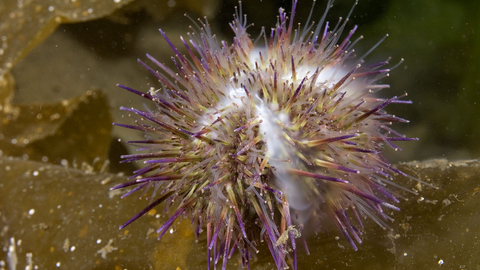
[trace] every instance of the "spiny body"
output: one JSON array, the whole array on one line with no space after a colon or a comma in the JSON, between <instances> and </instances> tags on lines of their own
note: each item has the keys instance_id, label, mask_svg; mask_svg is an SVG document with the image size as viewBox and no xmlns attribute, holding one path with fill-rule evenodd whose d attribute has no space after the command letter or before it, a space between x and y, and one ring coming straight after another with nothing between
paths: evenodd
<instances>
[{"instance_id":1,"label":"spiny body","mask_svg":"<svg viewBox=\"0 0 480 270\"><path fill-rule=\"evenodd\" d=\"M135 125L115 124L144 132L147 139L131 142L147 153L123 155L124 162L143 160L146 166L134 172L129 181L112 189L136 186L124 196L139 190L153 189L151 204L121 227L126 226L162 202L166 208L176 208L168 221L158 229L160 239L179 217L191 218L197 236L206 228L208 265L216 265L223 257L222 270L237 249L240 253L243 265L249 268L260 241L264 241L269 248L277 268L296 267L297 242L306 240L299 235L305 225L315 232L322 230L330 223L336 224L353 248L357 249L354 240L361 244L362 217L372 217L381 227L388 227L384 221L390 219L383 211L384 207L399 210L389 202L399 202L386 186L393 184L392 175L402 173L387 162L381 153L384 144L397 148L391 141L417 140L400 135L389 127L393 122L408 122L384 111L385 106L392 103L411 103L396 97L386 99L378 98L376 92L390 86L376 82L389 74L388 61L364 65L364 56L356 58L353 47L362 37L352 41L356 25L344 38L340 38L348 20L340 20L331 31L325 17L333 1L328 2L326 11L318 24L310 22L311 12L305 27L294 28L295 0L289 17L281 8L276 26L269 33L263 32L259 42L264 46L255 46L247 31L246 16L238 9L231 25L235 35L232 43L218 42L205 19L195 32L189 33L189 41L182 40L188 56L182 55L172 44L164 32L159 30L173 50L175 56L171 58L177 69L173 71L149 55L148 59L159 68L159 72L139 60L144 67L159 79L161 87L145 93L125 86L119 86L153 102L157 109L149 111L121 107L135 120Z\"/></svg>"}]
</instances>

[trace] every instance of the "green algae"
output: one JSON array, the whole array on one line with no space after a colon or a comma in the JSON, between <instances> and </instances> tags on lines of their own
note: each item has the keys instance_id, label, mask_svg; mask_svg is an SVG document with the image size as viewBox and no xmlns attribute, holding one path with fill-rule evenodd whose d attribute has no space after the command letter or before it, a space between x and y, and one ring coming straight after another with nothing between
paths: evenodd
<instances>
[{"instance_id":1,"label":"green algae","mask_svg":"<svg viewBox=\"0 0 480 270\"><path fill-rule=\"evenodd\" d=\"M0 123L0 150L4 155L28 158L32 160L43 161L59 164L64 160L80 164L85 163L89 164L98 163L94 165L99 169L108 158L109 144L111 140L110 136L112 119L110 115L108 103L104 93L96 90L86 92L81 96L55 103L49 103L17 105L9 105L10 109L0 110L0 117L4 121Z\"/></svg>"},{"instance_id":2,"label":"green algae","mask_svg":"<svg viewBox=\"0 0 480 270\"><path fill-rule=\"evenodd\" d=\"M117 228L148 203L144 200L140 200L135 196L120 200L121 191L107 191L113 185L127 181L123 176L72 169L67 167L12 158L0 157L0 164L0 219L0 260L10 267L14 257L18 269L28 266L28 256L32 258L32 265L44 269L53 269L58 263L63 269L207 269L205 231L196 242L188 219L176 222L171 233L167 233L161 241L157 241L155 230L167 220L163 214L153 210L121 231ZM306 254L300 242L298 252L299 269L433 269L440 266L450 269L477 269L480 265L477 248L480 243L480 231L478 209L480 202L480 162L476 160L450 162L446 160L432 160L424 162L399 163L398 168L438 188L421 185L409 178L397 177L395 182L420 192L419 196L406 193L400 204L401 212L389 213L396 220L387 223L393 230L384 230L369 220L365 220L364 242L356 253L334 227L328 234L310 235L308 245L311 255ZM256 262L252 262L252 269L273 269L274 265L267 247L260 244ZM240 261L234 254L227 269L237 269ZM9 247L16 250L8 253Z\"/></svg>"},{"instance_id":3,"label":"green algae","mask_svg":"<svg viewBox=\"0 0 480 270\"><path fill-rule=\"evenodd\" d=\"M12 257L16 257L16 267L25 269L27 256L31 256L31 267L37 266L41 269L53 269L57 267L68 269L116 269L117 265L124 269L147 269L148 261L144 257L145 251L153 248L158 242L146 239L148 230L131 234L128 230L118 231L118 225L127 217L122 212L131 212L144 201L133 201L129 204L125 204L119 200L119 192L107 192L110 186L126 180L122 177L105 174L94 174L61 166L2 157L0 164L2 178L0 188L3 195L0 200L1 222L1 245L0 258L12 269L16 269L12 262ZM17 250L7 255L8 246ZM142 222L143 229L153 226ZM141 248L134 244L145 241Z\"/></svg>"},{"instance_id":4,"label":"green algae","mask_svg":"<svg viewBox=\"0 0 480 270\"><path fill-rule=\"evenodd\" d=\"M25 0L23 1L2 1L0 4L0 20L2 23L0 29L0 76L9 70L32 49L52 33L59 24L87 21L103 17L110 14L117 9L131 2L133 0L111 0L107 1L85 0L55 1L56 0L38 1Z\"/></svg>"},{"instance_id":5,"label":"green algae","mask_svg":"<svg viewBox=\"0 0 480 270\"><path fill-rule=\"evenodd\" d=\"M352 251L348 245L341 240L328 241L330 238L315 237L309 244L312 255L317 258L312 260L309 256L301 255L299 259L303 266L298 269L314 269L311 265L318 265L320 269L402 269L434 269L441 266L447 269L477 269L480 265L480 259L476 250L480 242L480 231L478 209L480 202L480 164L478 160L461 161L451 162L443 159L420 162L399 163L398 168L407 173L438 188L434 188L420 184L414 180L401 176L395 177L395 182L420 193L418 196L410 194L403 194L404 199L397 205L401 208L401 212L386 212L396 220L386 223L391 227L392 231L382 229L372 222L367 223L364 233L363 243L357 252Z\"/></svg>"}]
</instances>

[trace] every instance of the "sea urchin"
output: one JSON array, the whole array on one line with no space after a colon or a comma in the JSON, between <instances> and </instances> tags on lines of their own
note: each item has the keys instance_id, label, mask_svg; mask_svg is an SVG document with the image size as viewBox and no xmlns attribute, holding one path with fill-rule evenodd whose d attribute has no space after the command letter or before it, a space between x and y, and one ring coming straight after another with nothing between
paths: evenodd
<instances>
[{"instance_id":1,"label":"sea urchin","mask_svg":"<svg viewBox=\"0 0 480 270\"><path fill-rule=\"evenodd\" d=\"M259 242L266 242L278 270L296 266L297 241L306 242L299 232L307 226L314 232L322 231L327 223L335 223L353 248L359 243L363 217L370 217L381 226L387 227L384 220L390 219L382 210L386 208L399 210L389 202L399 202L386 186L401 187L392 181L392 175L402 173L385 160L381 152L384 144L397 148L391 141L417 140L400 135L389 127L393 122L408 122L384 111L386 105L394 103L411 103L396 96L388 99L379 98L375 93L390 86L377 82L389 74L388 61L366 65L363 60L384 38L362 57L356 57L353 47L361 37L351 40L357 26L341 38L350 14L331 29L325 17L333 2L329 1L325 12L318 25L311 21L312 11L304 27L294 28L295 1L289 18L280 8L277 24L268 34L264 29L255 43L246 32L248 26L240 5L230 26L235 34L232 44L217 40L205 18L187 40L181 39L188 55L182 55L171 43L164 32L159 30L176 55L171 58L177 70L173 70L146 54L159 71L138 60L142 65L158 79L161 88L142 92L122 85L118 86L155 103L157 109L145 111L122 107L134 119L135 125L115 124L120 126L144 132L147 139L127 142L138 146L143 153L122 156L123 162L142 161L147 165L133 173L132 180L111 189L135 186L124 197L136 191L153 189L150 205L119 228L126 226L161 203L174 210L166 223L157 230L161 239L178 217L191 218L197 236L206 228L208 265L216 265L221 257L225 270L227 261L237 249L244 267L250 268L250 259L255 256Z\"/></svg>"}]
</instances>

